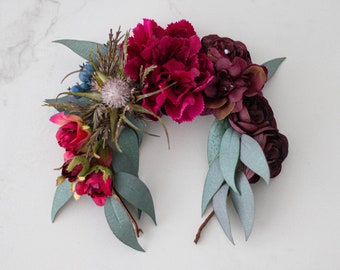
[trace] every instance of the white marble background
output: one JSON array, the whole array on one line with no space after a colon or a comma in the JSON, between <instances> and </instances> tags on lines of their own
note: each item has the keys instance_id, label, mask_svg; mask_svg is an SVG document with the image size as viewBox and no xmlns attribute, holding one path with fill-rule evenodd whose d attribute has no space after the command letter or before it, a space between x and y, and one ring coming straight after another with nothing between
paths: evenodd
<instances>
[{"instance_id":1,"label":"white marble background","mask_svg":"<svg viewBox=\"0 0 340 270\"><path fill-rule=\"evenodd\" d=\"M340 174L339 170L340 152L340 64L339 1L329 0L274 1L270 0L219 1L173 0L113 1L67 0L1 0L0 5L0 159L0 268L5 270L16 269L266 269L274 270L299 269L311 270L340 269ZM60 85L61 78L70 71L75 70L82 60L66 48L51 41L63 38L81 39L105 42L109 28L115 29L120 25L126 30L135 26L144 17L153 18L161 25L184 18L192 22L200 36L215 33L245 42L251 52L254 62L261 63L274 57L287 56L286 61L264 91L273 108L281 131L288 136L290 143L290 154L284 164L284 171L268 186L260 183L254 187L256 202L256 218L253 233L246 243L240 225L233 212L233 231L236 247L229 243L215 219L208 225L197 247L193 242L196 230L202 221L200 217L200 199L207 167L205 153L207 133L213 118L206 117L189 124L178 125L166 120L170 132L172 147L168 152L164 136L160 138L146 137L143 144L140 174L153 193L158 223L156 228L146 216L141 222L144 233L139 240L147 252L140 253L128 248L115 239L106 223L102 209L94 205L90 199L84 198L67 206L53 225L50 221L50 210L58 172L52 169L62 163L62 151L57 145L54 138L57 127L47 121L54 110L40 106L44 99L54 97L78 79L73 76ZM150 124L150 131L162 134L161 126Z\"/></svg>"}]
</instances>

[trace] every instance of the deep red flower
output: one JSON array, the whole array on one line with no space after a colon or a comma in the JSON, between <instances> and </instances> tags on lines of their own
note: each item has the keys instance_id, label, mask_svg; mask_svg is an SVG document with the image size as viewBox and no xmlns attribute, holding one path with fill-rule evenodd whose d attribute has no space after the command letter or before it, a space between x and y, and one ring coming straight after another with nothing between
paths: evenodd
<instances>
[{"instance_id":1,"label":"deep red flower","mask_svg":"<svg viewBox=\"0 0 340 270\"><path fill-rule=\"evenodd\" d=\"M275 119L271 108L267 100L263 96L258 95L251 97L245 97L243 100L243 108L239 112L230 114L228 119L231 126L239 133L243 134L243 133L247 134L251 136L257 131L266 127L277 128Z\"/></svg>"},{"instance_id":2,"label":"deep red flower","mask_svg":"<svg viewBox=\"0 0 340 270\"><path fill-rule=\"evenodd\" d=\"M57 124L61 126L57 132L56 137L59 145L67 150L65 151L70 151L74 154L78 152L86 141L91 135L88 130L83 128L83 124L82 120L79 116L71 114L65 115L63 111L54 115L50 119L50 121Z\"/></svg>"},{"instance_id":3,"label":"deep red flower","mask_svg":"<svg viewBox=\"0 0 340 270\"><path fill-rule=\"evenodd\" d=\"M217 119L221 120L228 116L231 112L235 113L241 111L243 107L243 98L258 95L262 95L261 91L267 79L267 69L263 66L252 64L249 53L246 47L243 43L226 38L221 38L215 35L210 35L202 39L203 47L203 51L210 57L214 64L215 76L207 86L204 91L205 110L202 114L214 114Z\"/></svg>"},{"instance_id":4,"label":"deep red flower","mask_svg":"<svg viewBox=\"0 0 340 270\"><path fill-rule=\"evenodd\" d=\"M249 51L247 49L246 45L239 41L235 41L229 38L225 37L219 37L218 35L212 34L202 38L202 45L203 49L209 56L212 60L214 62L219 59L223 57L227 57L232 60L236 57L239 57L245 60L247 64L251 64L251 59Z\"/></svg>"},{"instance_id":5,"label":"deep red flower","mask_svg":"<svg viewBox=\"0 0 340 270\"><path fill-rule=\"evenodd\" d=\"M259 143L263 150L269 166L270 172L270 177L272 178L278 175L281 171L282 166L282 162L284 161L288 154L288 142L287 138L276 129L265 128L263 131L259 131L253 138ZM247 168L246 167L244 171L250 183L254 183L258 181L260 177L254 173L254 172Z\"/></svg>"},{"instance_id":6,"label":"deep red flower","mask_svg":"<svg viewBox=\"0 0 340 270\"><path fill-rule=\"evenodd\" d=\"M81 181L77 182L75 189L77 194L80 195L88 194L94 201L97 205L102 206L104 205L107 197L112 196L112 179L110 175L107 179L104 179L104 174L100 171L92 173L86 177L84 181Z\"/></svg>"},{"instance_id":7,"label":"deep red flower","mask_svg":"<svg viewBox=\"0 0 340 270\"><path fill-rule=\"evenodd\" d=\"M68 167L72 160L68 160L63 164L62 171L62 175L65 179L67 178L69 182L73 182L77 180L79 174L83 168L83 165L81 164L76 165L73 169L69 171L68 168Z\"/></svg>"},{"instance_id":8,"label":"deep red flower","mask_svg":"<svg viewBox=\"0 0 340 270\"><path fill-rule=\"evenodd\" d=\"M146 94L154 92L160 89L165 89L160 93L143 100L143 107L158 115L163 111L174 120L179 123L186 121L191 121L203 112L204 106L202 92L212 77L213 69L211 60L204 54L200 53L201 47L200 39L196 34L191 24L187 21L183 20L168 25L166 29L161 28L152 20L144 19L143 24L139 24L133 30L134 36L130 37L127 52L128 56L125 71L131 78L139 82L140 68L156 67L146 78L142 92Z\"/></svg>"}]
</instances>

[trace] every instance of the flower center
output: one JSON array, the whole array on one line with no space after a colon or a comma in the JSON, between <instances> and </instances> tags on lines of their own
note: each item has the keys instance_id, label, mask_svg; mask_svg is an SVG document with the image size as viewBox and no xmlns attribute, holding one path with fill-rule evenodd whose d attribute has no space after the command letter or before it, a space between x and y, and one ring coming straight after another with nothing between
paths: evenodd
<instances>
[{"instance_id":1,"label":"flower center","mask_svg":"<svg viewBox=\"0 0 340 270\"><path fill-rule=\"evenodd\" d=\"M111 79L105 83L102 89L102 95L103 103L104 103L111 107L116 108L124 107L127 103L129 100L131 96L131 90L128 84L125 82L121 80L117 79Z\"/></svg>"}]
</instances>

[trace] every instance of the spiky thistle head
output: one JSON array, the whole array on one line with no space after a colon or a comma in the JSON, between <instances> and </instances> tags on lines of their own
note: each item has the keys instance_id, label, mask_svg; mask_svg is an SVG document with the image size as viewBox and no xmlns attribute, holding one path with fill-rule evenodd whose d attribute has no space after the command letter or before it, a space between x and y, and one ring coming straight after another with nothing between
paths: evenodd
<instances>
[{"instance_id":1,"label":"spiky thistle head","mask_svg":"<svg viewBox=\"0 0 340 270\"><path fill-rule=\"evenodd\" d=\"M129 100L131 96L131 90L129 84L124 81L123 80L114 78L107 81L102 88L101 93L102 91L102 99L105 104L113 108L120 108L125 106Z\"/></svg>"}]
</instances>

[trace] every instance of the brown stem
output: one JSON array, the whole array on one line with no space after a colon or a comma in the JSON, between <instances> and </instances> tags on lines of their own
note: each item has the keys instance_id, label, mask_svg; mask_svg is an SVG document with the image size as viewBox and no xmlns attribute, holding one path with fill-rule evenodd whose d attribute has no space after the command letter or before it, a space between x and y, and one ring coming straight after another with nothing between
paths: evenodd
<instances>
[{"instance_id":1,"label":"brown stem","mask_svg":"<svg viewBox=\"0 0 340 270\"><path fill-rule=\"evenodd\" d=\"M142 229L139 228L137 223L133 217L131 213L124 203L121 199L116 192L115 192L114 196L123 207L126 211L133 226L135 231L136 236L139 237L140 233L143 233Z\"/></svg>"},{"instance_id":2,"label":"brown stem","mask_svg":"<svg viewBox=\"0 0 340 270\"><path fill-rule=\"evenodd\" d=\"M201 233L202 231L210 220L214 215L214 211L212 211L204 221L199 228L197 232L196 236L194 240L195 244L197 244L200 238Z\"/></svg>"}]
</instances>

